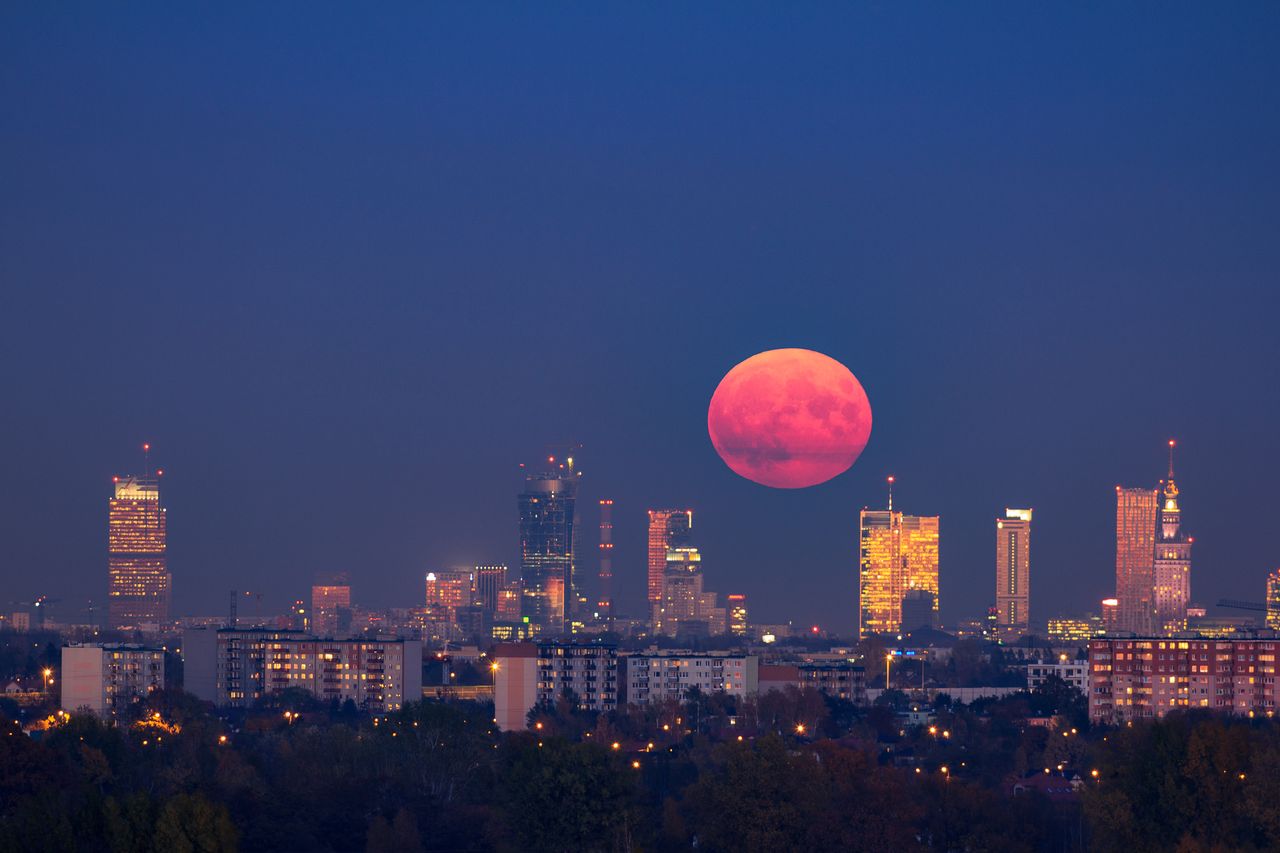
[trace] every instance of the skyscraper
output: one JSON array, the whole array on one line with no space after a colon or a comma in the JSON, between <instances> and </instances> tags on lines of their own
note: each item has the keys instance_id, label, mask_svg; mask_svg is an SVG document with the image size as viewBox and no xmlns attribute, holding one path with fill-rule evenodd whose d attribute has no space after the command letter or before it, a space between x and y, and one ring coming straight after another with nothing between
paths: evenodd
<instances>
[{"instance_id":1,"label":"skyscraper","mask_svg":"<svg viewBox=\"0 0 1280 853\"><path fill-rule=\"evenodd\" d=\"M726 595L726 601L728 613L728 633L738 636L746 636L749 631L749 614L746 594L736 593Z\"/></svg>"},{"instance_id":2,"label":"skyscraper","mask_svg":"<svg viewBox=\"0 0 1280 853\"><path fill-rule=\"evenodd\" d=\"M1276 569L1268 575L1266 583L1266 612L1265 623L1267 628L1273 630L1280 630L1280 569Z\"/></svg>"},{"instance_id":3,"label":"skyscraper","mask_svg":"<svg viewBox=\"0 0 1280 853\"><path fill-rule=\"evenodd\" d=\"M167 622L169 615L171 577L167 568L166 510L161 504L157 475L120 476L114 477L114 496L109 500L108 563L109 572L108 607L109 625L115 629Z\"/></svg>"},{"instance_id":4,"label":"skyscraper","mask_svg":"<svg viewBox=\"0 0 1280 853\"><path fill-rule=\"evenodd\" d=\"M939 517L908 516L893 510L891 490L887 510L862 510L860 516L859 603L859 638L874 633L896 632L902 629L902 599L909 590L924 590L934 595L934 611L938 609L939 582ZM890 490L894 480L889 477Z\"/></svg>"},{"instance_id":5,"label":"skyscraper","mask_svg":"<svg viewBox=\"0 0 1280 853\"><path fill-rule=\"evenodd\" d=\"M1157 513L1159 505L1157 489L1123 488L1117 485L1116 546L1116 596L1118 603L1115 629L1149 636L1156 632L1155 589L1155 570L1154 563Z\"/></svg>"},{"instance_id":6,"label":"skyscraper","mask_svg":"<svg viewBox=\"0 0 1280 853\"><path fill-rule=\"evenodd\" d=\"M575 517L577 480L580 475L573 470L573 462L571 457L566 465L543 474L528 474L524 491L518 496L521 573L523 588L522 613L541 635L553 637L564 633L568 614L566 605L573 600L575 563Z\"/></svg>"},{"instance_id":7,"label":"skyscraper","mask_svg":"<svg viewBox=\"0 0 1280 853\"><path fill-rule=\"evenodd\" d=\"M508 566L499 564L474 566L475 587L473 603L478 605L491 613L497 610L500 593L507 585Z\"/></svg>"},{"instance_id":8,"label":"skyscraper","mask_svg":"<svg viewBox=\"0 0 1280 853\"><path fill-rule=\"evenodd\" d=\"M471 606L475 581L475 572L470 569L452 569L429 572L425 574L425 604L433 616L452 622L456 620L458 608Z\"/></svg>"},{"instance_id":9,"label":"skyscraper","mask_svg":"<svg viewBox=\"0 0 1280 853\"><path fill-rule=\"evenodd\" d=\"M716 593L705 591L702 556L698 548L690 545L679 545L668 550L663 589L663 599L654 608L653 620L655 633L671 636L684 635L719 635L727 632L725 609L717 606Z\"/></svg>"},{"instance_id":10,"label":"skyscraper","mask_svg":"<svg viewBox=\"0 0 1280 853\"><path fill-rule=\"evenodd\" d=\"M349 632L351 620L351 590L347 574L342 573L319 578L312 588L312 629L319 637L335 637Z\"/></svg>"},{"instance_id":11,"label":"skyscraper","mask_svg":"<svg viewBox=\"0 0 1280 853\"><path fill-rule=\"evenodd\" d=\"M1030 544L1032 509L1005 509L1005 518L996 520L996 592L997 630L1001 639L1014 640L1029 633L1029 600Z\"/></svg>"},{"instance_id":12,"label":"skyscraper","mask_svg":"<svg viewBox=\"0 0 1280 853\"><path fill-rule=\"evenodd\" d=\"M661 603L663 593L663 586L667 563L667 552L672 548L688 544L692 523L692 510L652 509L648 511L649 520L647 550L648 557L647 590L648 600L651 606Z\"/></svg>"},{"instance_id":13,"label":"skyscraper","mask_svg":"<svg viewBox=\"0 0 1280 853\"><path fill-rule=\"evenodd\" d=\"M1185 630L1187 626L1187 609L1190 602L1190 577L1192 540L1183 533L1178 502L1179 490L1174 481L1173 458L1174 440L1169 440L1169 475L1163 486L1163 503L1160 510L1155 546L1154 569L1154 593L1156 628L1163 633Z\"/></svg>"}]
</instances>

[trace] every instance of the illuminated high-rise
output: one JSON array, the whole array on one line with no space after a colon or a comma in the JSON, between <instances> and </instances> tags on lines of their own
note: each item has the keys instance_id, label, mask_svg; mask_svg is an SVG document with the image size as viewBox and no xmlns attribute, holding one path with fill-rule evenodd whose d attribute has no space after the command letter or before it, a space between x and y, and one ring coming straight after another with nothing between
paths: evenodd
<instances>
[{"instance_id":1,"label":"illuminated high-rise","mask_svg":"<svg viewBox=\"0 0 1280 853\"><path fill-rule=\"evenodd\" d=\"M1154 563L1154 596L1156 629L1162 633L1186 630L1187 624L1187 609L1190 602L1190 577L1192 540L1182 530L1180 509L1178 503L1179 490L1174 480L1173 459L1174 440L1169 440L1169 475L1163 486L1163 497L1156 536Z\"/></svg>"},{"instance_id":2,"label":"illuminated high-rise","mask_svg":"<svg viewBox=\"0 0 1280 853\"><path fill-rule=\"evenodd\" d=\"M667 563L667 554L670 549L688 544L692 523L692 511L676 509L650 509L648 513L649 519L647 547L647 596L651 606L661 602L663 595L663 586Z\"/></svg>"},{"instance_id":3,"label":"illuminated high-rise","mask_svg":"<svg viewBox=\"0 0 1280 853\"><path fill-rule=\"evenodd\" d=\"M726 601L728 624L728 633L737 636L746 636L749 631L749 619L747 595L739 593L726 595Z\"/></svg>"},{"instance_id":4,"label":"illuminated high-rise","mask_svg":"<svg viewBox=\"0 0 1280 853\"><path fill-rule=\"evenodd\" d=\"M553 637L565 633L568 607L575 591L576 493L579 474L573 470L573 461L571 457L565 466L540 474L531 474L526 477L525 490L518 495L521 582L523 586L522 614L541 635Z\"/></svg>"},{"instance_id":5,"label":"illuminated high-rise","mask_svg":"<svg viewBox=\"0 0 1280 853\"><path fill-rule=\"evenodd\" d=\"M1280 630L1280 569L1276 569L1268 575L1266 583L1266 612L1265 623L1267 628L1273 630Z\"/></svg>"},{"instance_id":6,"label":"illuminated high-rise","mask_svg":"<svg viewBox=\"0 0 1280 853\"><path fill-rule=\"evenodd\" d=\"M1149 637L1156 632L1155 579L1156 522L1159 509L1159 494L1157 490L1141 488L1124 488L1117 486L1116 541L1116 598L1118 602L1115 629L1130 632Z\"/></svg>"},{"instance_id":7,"label":"illuminated high-rise","mask_svg":"<svg viewBox=\"0 0 1280 853\"><path fill-rule=\"evenodd\" d=\"M427 572L425 576L425 604L432 615L451 622L456 620L458 608L471 606L475 581L475 572L470 569L449 569L437 571Z\"/></svg>"},{"instance_id":8,"label":"illuminated high-rise","mask_svg":"<svg viewBox=\"0 0 1280 853\"><path fill-rule=\"evenodd\" d=\"M114 628L131 628L167 622L169 617L171 578L167 568L166 510L161 504L158 475L114 477L114 496L109 500L108 563L109 574L108 605L109 625Z\"/></svg>"},{"instance_id":9,"label":"illuminated high-rise","mask_svg":"<svg viewBox=\"0 0 1280 853\"><path fill-rule=\"evenodd\" d=\"M312 588L312 629L320 637L335 637L346 633L350 630L351 620L351 589L347 575L342 573L320 578Z\"/></svg>"},{"instance_id":10,"label":"illuminated high-rise","mask_svg":"<svg viewBox=\"0 0 1280 853\"><path fill-rule=\"evenodd\" d=\"M887 511L862 509L860 517L859 604L859 638L876 633L899 632L902 628L902 601L909 590L922 590L932 593L934 611L938 609L939 583L939 517L909 516L893 510L891 492Z\"/></svg>"},{"instance_id":11,"label":"illuminated high-rise","mask_svg":"<svg viewBox=\"0 0 1280 853\"><path fill-rule=\"evenodd\" d=\"M997 631L1001 639L1012 640L1027 635L1029 630L1030 544L1032 509L1006 509L1004 518L996 520L996 593Z\"/></svg>"},{"instance_id":12,"label":"illuminated high-rise","mask_svg":"<svg viewBox=\"0 0 1280 853\"><path fill-rule=\"evenodd\" d=\"M508 566L500 564L474 566L474 590L473 603L492 613L498 609L498 602L501 591L508 585Z\"/></svg>"}]
</instances>

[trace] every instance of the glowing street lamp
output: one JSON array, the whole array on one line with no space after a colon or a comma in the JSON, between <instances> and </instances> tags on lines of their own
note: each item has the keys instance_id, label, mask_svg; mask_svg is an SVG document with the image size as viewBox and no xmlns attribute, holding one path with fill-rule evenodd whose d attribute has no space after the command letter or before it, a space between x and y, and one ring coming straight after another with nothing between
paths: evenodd
<instances>
[{"instance_id":1,"label":"glowing street lamp","mask_svg":"<svg viewBox=\"0 0 1280 853\"><path fill-rule=\"evenodd\" d=\"M44 668L42 674L44 681L44 689L47 694L52 681L53 670L50 668Z\"/></svg>"}]
</instances>

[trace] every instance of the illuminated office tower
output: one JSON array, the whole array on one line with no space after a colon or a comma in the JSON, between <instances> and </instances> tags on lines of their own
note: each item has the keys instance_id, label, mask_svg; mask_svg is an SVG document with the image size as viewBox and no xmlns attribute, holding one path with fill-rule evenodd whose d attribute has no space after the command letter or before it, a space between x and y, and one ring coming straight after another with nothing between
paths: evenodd
<instances>
[{"instance_id":1,"label":"illuminated office tower","mask_svg":"<svg viewBox=\"0 0 1280 853\"><path fill-rule=\"evenodd\" d=\"M743 594L728 594L726 598L728 613L728 633L738 636L746 636L749 631L749 618L747 602L747 596Z\"/></svg>"},{"instance_id":2,"label":"illuminated office tower","mask_svg":"<svg viewBox=\"0 0 1280 853\"><path fill-rule=\"evenodd\" d=\"M552 637L565 633L568 604L575 588L575 517L577 481L580 475L573 470L573 461L570 457L566 465L543 474L530 474L526 477L525 490L518 496L521 582L523 586L523 615L540 635ZM555 466L554 456L548 461Z\"/></svg>"},{"instance_id":3,"label":"illuminated office tower","mask_svg":"<svg viewBox=\"0 0 1280 853\"><path fill-rule=\"evenodd\" d=\"M497 610L500 593L507 586L508 566L495 564L493 565L479 565L474 567L474 590L473 603L492 613Z\"/></svg>"},{"instance_id":4,"label":"illuminated office tower","mask_svg":"<svg viewBox=\"0 0 1280 853\"><path fill-rule=\"evenodd\" d=\"M668 549L663 588L663 599L653 609L654 633L668 636L687 635L713 636L726 633L726 610L717 606L715 592L705 592L701 553L698 548L686 544Z\"/></svg>"},{"instance_id":5,"label":"illuminated office tower","mask_svg":"<svg viewBox=\"0 0 1280 853\"><path fill-rule=\"evenodd\" d=\"M1268 575L1266 583L1266 612L1265 623L1267 628L1273 630L1280 630L1280 569L1277 569Z\"/></svg>"},{"instance_id":6,"label":"illuminated office tower","mask_svg":"<svg viewBox=\"0 0 1280 853\"><path fill-rule=\"evenodd\" d=\"M116 629L168 622L171 578L167 568L166 549L166 510L161 504L158 473L154 475L114 477L114 496L109 500L108 563L109 572L108 607L109 625Z\"/></svg>"},{"instance_id":7,"label":"illuminated office tower","mask_svg":"<svg viewBox=\"0 0 1280 853\"><path fill-rule=\"evenodd\" d=\"M458 608L470 606L472 602L475 574L471 569L450 569L436 572L428 572L425 576L425 604L432 613L451 622L455 621Z\"/></svg>"},{"instance_id":8,"label":"illuminated office tower","mask_svg":"<svg viewBox=\"0 0 1280 853\"><path fill-rule=\"evenodd\" d=\"M1130 631L1143 636L1150 636L1156 632L1155 605L1155 569L1154 564L1157 514L1159 506L1158 490L1139 488L1124 488L1117 486L1116 545L1116 598L1118 602L1115 629L1122 631Z\"/></svg>"},{"instance_id":9,"label":"illuminated office tower","mask_svg":"<svg viewBox=\"0 0 1280 853\"><path fill-rule=\"evenodd\" d=\"M1154 565L1154 593L1156 629L1163 634L1187 629L1187 609L1190 602L1190 577L1192 540L1182 530L1178 499L1179 491L1174 481L1173 458L1174 440L1169 440L1169 475L1163 486L1163 498L1156 535Z\"/></svg>"},{"instance_id":10,"label":"illuminated office tower","mask_svg":"<svg viewBox=\"0 0 1280 853\"><path fill-rule=\"evenodd\" d=\"M311 619L312 629L316 635L323 637L332 637L349 632L351 619L351 590L347 574L337 574L321 578L312 588L312 606Z\"/></svg>"},{"instance_id":11,"label":"illuminated office tower","mask_svg":"<svg viewBox=\"0 0 1280 853\"><path fill-rule=\"evenodd\" d=\"M649 521L647 546L647 596L651 606L661 602L663 594L663 585L667 564L667 552L672 548L688 544L692 523L692 510L652 509L648 511Z\"/></svg>"},{"instance_id":12,"label":"illuminated office tower","mask_svg":"<svg viewBox=\"0 0 1280 853\"><path fill-rule=\"evenodd\" d=\"M1005 509L1005 518L996 520L996 591L997 631L1001 639L1012 640L1029 634L1029 600L1030 544L1032 509Z\"/></svg>"},{"instance_id":13,"label":"illuminated office tower","mask_svg":"<svg viewBox=\"0 0 1280 853\"><path fill-rule=\"evenodd\" d=\"M923 590L933 594L933 610L938 611L939 583L939 517L908 516L893 510L891 490L887 510L862 510L860 516L859 609L859 637L877 633L896 632L902 629L902 602L910 590ZM890 489L894 480L889 477Z\"/></svg>"}]
</instances>

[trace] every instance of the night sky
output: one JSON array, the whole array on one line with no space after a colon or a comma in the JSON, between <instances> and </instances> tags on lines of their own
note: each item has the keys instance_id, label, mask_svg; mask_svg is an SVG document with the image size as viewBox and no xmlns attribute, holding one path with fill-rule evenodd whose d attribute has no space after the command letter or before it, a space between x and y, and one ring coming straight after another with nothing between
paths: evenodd
<instances>
[{"instance_id":1,"label":"night sky","mask_svg":"<svg viewBox=\"0 0 1280 853\"><path fill-rule=\"evenodd\" d=\"M782 10L763 4L415 4L374 9L306 4L73 6L9 2L0 13L0 426L6 477L0 493L0 608L43 592L75 602L106 595L106 511L112 474L137 470L144 439L165 471L175 613L223 613L228 588L260 590L271 613L306 593L315 572L350 571L357 602L377 607L420 604L425 570L495 560L516 564L518 465L567 440L582 443L583 568L594 575L598 497L615 499L615 574L623 610L640 611L646 507L692 506L711 590L748 593L754 620L814 622L847 632L855 625L857 510L883 504L885 475L896 474L895 507L941 516L943 621L978 615L994 598L994 519L1007 506L1034 506L1032 617L1089 609L1114 591L1114 485L1156 485L1175 435L1186 525L1194 537L1192 599L1262 598L1264 574L1280 565L1275 533L1279 466L1280 4L1246 4L820 4ZM876 417L869 445L850 473L806 491L774 491L736 477L712 451L705 408L722 374L751 353L784 345L817 349L846 363L867 389Z\"/></svg>"}]
</instances>

